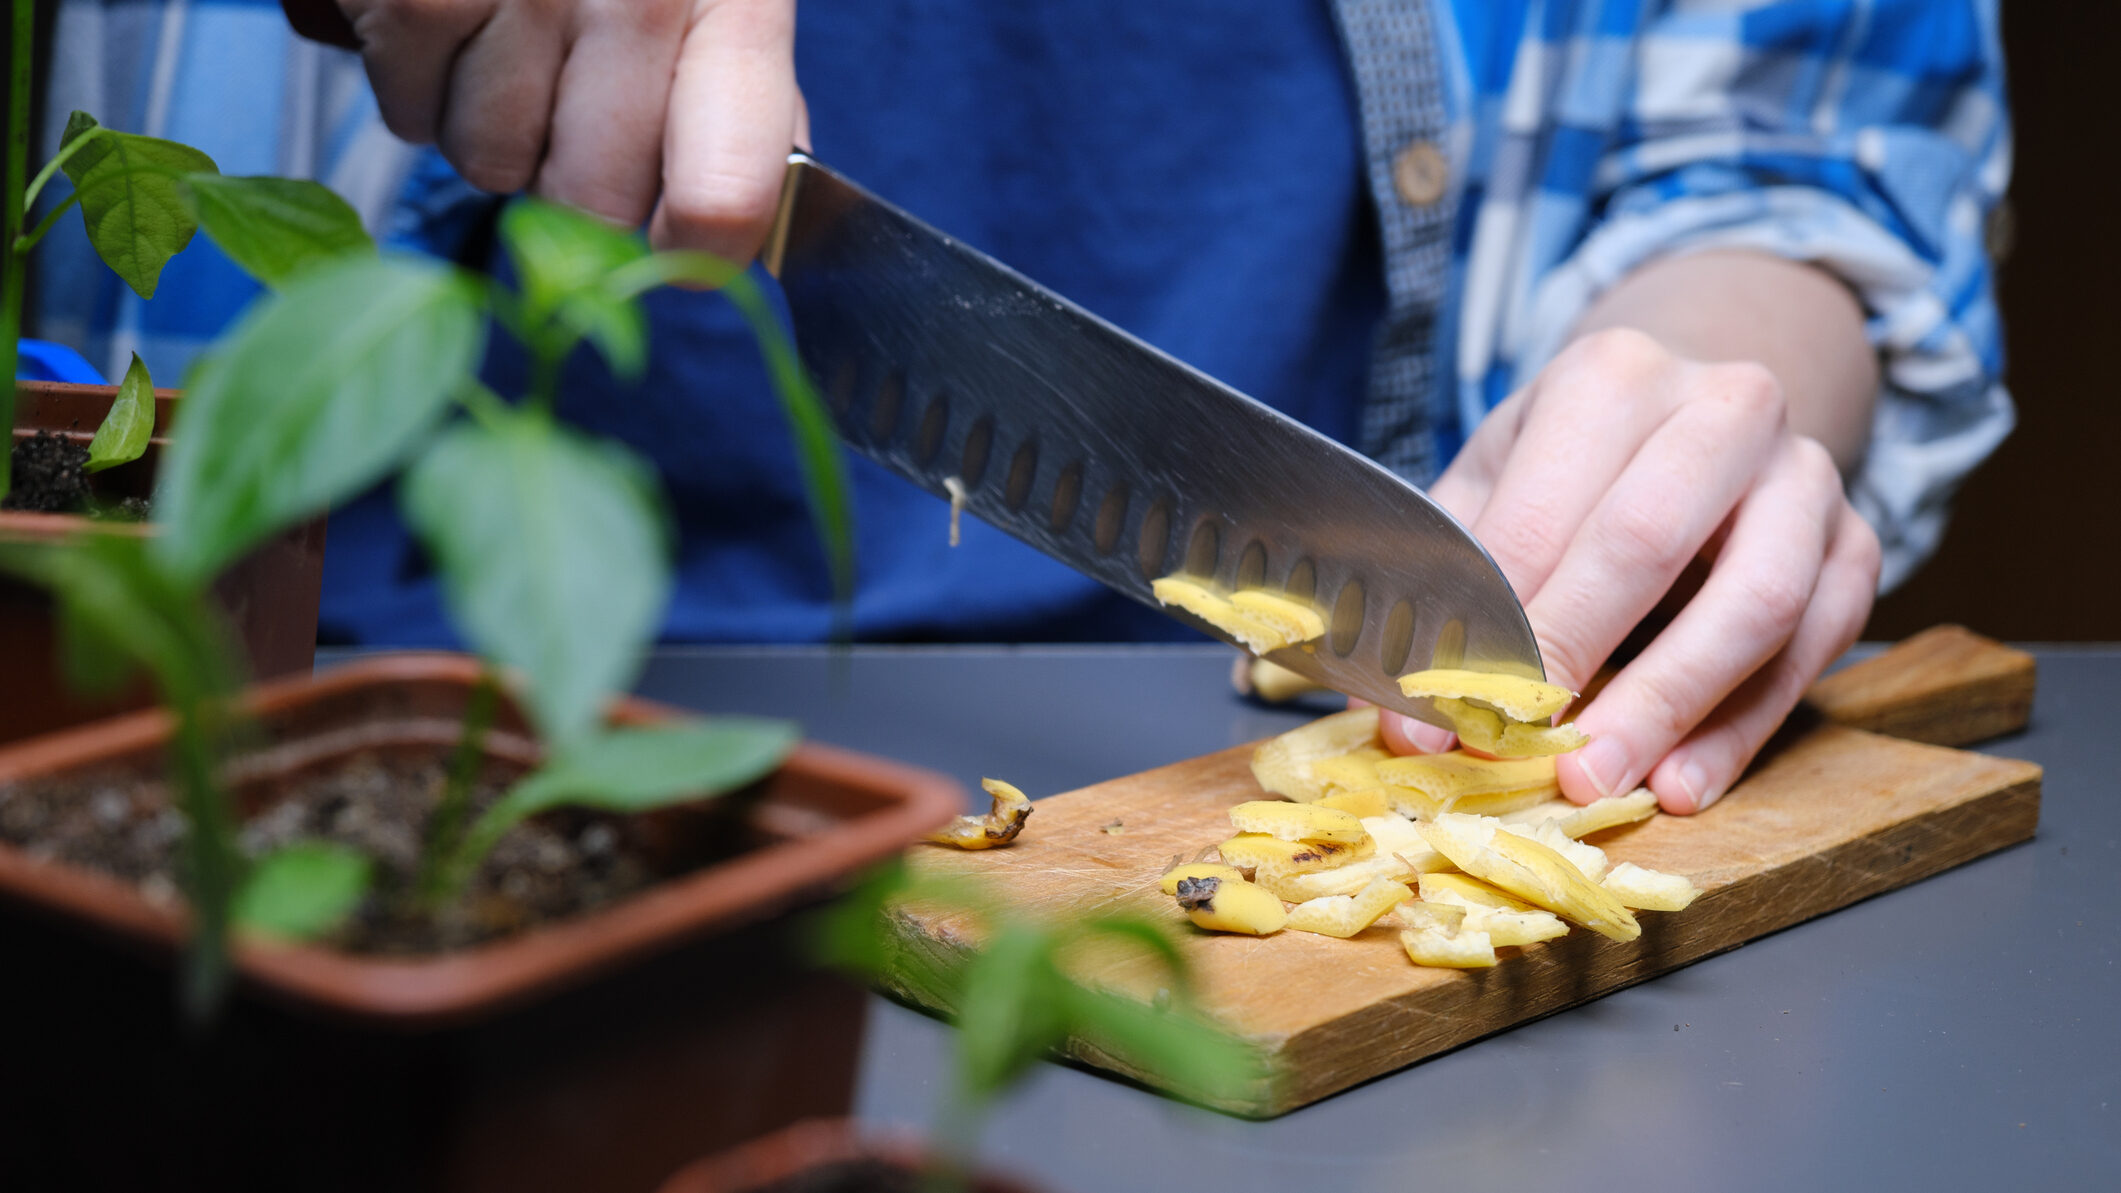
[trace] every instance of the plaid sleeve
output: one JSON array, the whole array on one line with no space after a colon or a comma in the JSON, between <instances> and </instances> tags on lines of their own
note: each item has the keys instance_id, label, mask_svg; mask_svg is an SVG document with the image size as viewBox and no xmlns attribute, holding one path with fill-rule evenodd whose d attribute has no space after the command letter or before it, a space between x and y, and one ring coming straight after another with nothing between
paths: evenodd
<instances>
[{"instance_id":1,"label":"plaid sleeve","mask_svg":"<svg viewBox=\"0 0 2121 1193\"><path fill-rule=\"evenodd\" d=\"M1628 272L1659 256L1711 248L1748 248L1820 265L1847 281L1865 305L1869 338L1882 354L1883 384L1867 456L1850 485L1851 500L1878 531L1886 552L1881 588L1894 587L1935 549L1957 484L2008 434L2015 416L2000 377L2003 355L1984 228L2009 176L2010 144L1995 0L1787 0L1711 10L1687 3L1658 4L1625 41L1588 4L1564 21L1526 30L1528 38L1570 55L1570 65L1550 76L1542 175L1528 203L1532 240L1509 355L1513 373L1524 377L1561 347L1589 302Z\"/></svg>"}]
</instances>

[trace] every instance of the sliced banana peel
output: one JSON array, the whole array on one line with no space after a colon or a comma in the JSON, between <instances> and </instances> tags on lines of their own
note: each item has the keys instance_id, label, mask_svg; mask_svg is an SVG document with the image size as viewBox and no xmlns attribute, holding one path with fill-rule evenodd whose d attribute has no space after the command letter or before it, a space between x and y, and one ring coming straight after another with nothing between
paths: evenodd
<instances>
[{"instance_id":1,"label":"sliced banana peel","mask_svg":"<svg viewBox=\"0 0 2121 1193\"><path fill-rule=\"evenodd\" d=\"M1577 694L1559 686L1523 678L1480 672L1446 669L1429 669L1399 677L1398 683L1405 696L1480 701L1518 722L1544 722L1567 707Z\"/></svg>"},{"instance_id":2,"label":"sliced banana peel","mask_svg":"<svg viewBox=\"0 0 2121 1193\"><path fill-rule=\"evenodd\" d=\"M1361 820L1350 813L1316 804L1293 803L1276 800L1246 801L1232 807L1229 814L1232 825L1242 833L1262 833L1286 841L1315 841L1357 845L1367 836Z\"/></svg>"},{"instance_id":3,"label":"sliced banana peel","mask_svg":"<svg viewBox=\"0 0 2121 1193\"><path fill-rule=\"evenodd\" d=\"M1343 938L1352 937L1374 924L1378 919L1401 903L1412 899L1412 893L1403 883L1381 878L1372 881L1354 894L1325 896L1302 902L1288 912L1287 925L1290 929Z\"/></svg>"},{"instance_id":4,"label":"sliced banana peel","mask_svg":"<svg viewBox=\"0 0 2121 1193\"><path fill-rule=\"evenodd\" d=\"M982 778L982 787L992 798L992 809L984 816L961 815L939 830L923 838L933 843L969 850L979 850L1004 846L1016 839L1033 809L1031 801L1016 787L1000 780Z\"/></svg>"},{"instance_id":5,"label":"sliced banana peel","mask_svg":"<svg viewBox=\"0 0 2121 1193\"><path fill-rule=\"evenodd\" d=\"M1159 887L1165 895L1176 895L1179 881L1190 878L1214 877L1243 881L1245 875L1235 867L1223 863L1196 862L1177 865L1160 877Z\"/></svg>"},{"instance_id":6,"label":"sliced banana peel","mask_svg":"<svg viewBox=\"0 0 2121 1193\"><path fill-rule=\"evenodd\" d=\"M1389 815L1393 815L1393 807L1384 788L1374 788L1360 791L1337 791L1322 797L1317 801L1319 805L1345 811L1364 819Z\"/></svg>"},{"instance_id":7,"label":"sliced banana peel","mask_svg":"<svg viewBox=\"0 0 2121 1193\"><path fill-rule=\"evenodd\" d=\"M1604 852L1596 847L1567 836L1554 821L1531 826L1502 824L1503 831L1537 842L1569 861L1585 878L1594 883L1601 882L1610 865Z\"/></svg>"},{"instance_id":8,"label":"sliced banana peel","mask_svg":"<svg viewBox=\"0 0 2121 1193\"><path fill-rule=\"evenodd\" d=\"M1240 655L1233 666L1232 685L1239 694L1253 697L1270 704L1283 703L1310 692L1323 690L1322 686L1307 676L1268 660Z\"/></svg>"},{"instance_id":9,"label":"sliced banana peel","mask_svg":"<svg viewBox=\"0 0 2121 1193\"><path fill-rule=\"evenodd\" d=\"M1652 870L1623 861L1604 877L1602 887L1629 908L1660 911L1682 911L1701 895L1702 891L1685 876Z\"/></svg>"},{"instance_id":10,"label":"sliced banana peel","mask_svg":"<svg viewBox=\"0 0 2121 1193\"><path fill-rule=\"evenodd\" d=\"M1434 927L1401 932L1400 941L1409 958L1417 965L1451 968L1488 968L1498 963L1493 943L1487 932L1462 929L1448 932Z\"/></svg>"},{"instance_id":11,"label":"sliced banana peel","mask_svg":"<svg viewBox=\"0 0 2121 1193\"><path fill-rule=\"evenodd\" d=\"M1531 903L1554 912L1568 920L1616 940L1633 940L1640 936L1640 924L1618 899L1586 878L1573 863L1537 840L1503 831L1500 821L1448 812L1420 827L1428 842L1461 869Z\"/></svg>"},{"instance_id":12,"label":"sliced banana peel","mask_svg":"<svg viewBox=\"0 0 2121 1193\"><path fill-rule=\"evenodd\" d=\"M1261 936L1280 931L1287 923L1287 912L1280 900L1262 888L1242 880L1209 876L1186 878L1176 884L1175 892L1179 905L1196 925L1210 930Z\"/></svg>"},{"instance_id":13,"label":"sliced banana peel","mask_svg":"<svg viewBox=\"0 0 2121 1193\"><path fill-rule=\"evenodd\" d=\"M1465 746L1504 758L1521 758L1556 755L1573 751L1586 743L1589 738L1571 725L1550 726L1510 722L1497 712L1462 700L1439 698L1433 701L1436 710L1453 723L1461 743Z\"/></svg>"},{"instance_id":14,"label":"sliced banana peel","mask_svg":"<svg viewBox=\"0 0 2121 1193\"><path fill-rule=\"evenodd\" d=\"M1217 847L1222 861L1243 870L1283 875L1305 874L1330 869L1375 855L1375 843L1367 836L1358 844L1310 841L1286 841L1264 834L1245 833L1225 841Z\"/></svg>"},{"instance_id":15,"label":"sliced banana peel","mask_svg":"<svg viewBox=\"0 0 2121 1193\"><path fill-rule=\"evenodd\" d=\"M1353 895L1378 880L1388 880L1408 887L1418 878L1418 873L1408 861L1392 853L1382 853L1330 869L1300 874L1286 874L1268 870L1257 871L1254 881L1289 903L1301 903L1328 896ZM1441 857L1425 849L1424 853L1432 857Z\"/></svg>"},{"instance_id":16,"label":"sliced banana peel","mask_svg":"<svg viewBox=\"0 0 2121 1193\"><path fill-rule=\"evenodd\" d=\"M1324 622L1316 611L1291 598L1263 592L1241 592L1233 599L1198 581L1182 576L1170 576L1152 581L1152 593L1160 603L1185 610L1227 634L1258 655L1316 639L1324 634Z\"/></svg>"},{"instance_id":17,"label":"sliced banana peel","mask_svg":"<svg viewBox=\"0 0 2121 1193\"><path fill-rule=\"evenodd\" d=\"M1364 747L1373 747L1379 744L1378 713L1373 706L1332 714L1263 742L1255 751L1250 769L1264 791L1304 803L1315 802L1332 792L1313 774L1313 764L1323 759L1345 755Z\"/></svg>"}]
</instances>

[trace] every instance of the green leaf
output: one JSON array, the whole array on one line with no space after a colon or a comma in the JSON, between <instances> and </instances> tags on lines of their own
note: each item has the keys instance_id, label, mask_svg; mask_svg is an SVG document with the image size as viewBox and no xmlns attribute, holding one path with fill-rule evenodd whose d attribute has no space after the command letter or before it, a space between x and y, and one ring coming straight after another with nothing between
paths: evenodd
<instances>
[{"instance_id":1,"label":"green leaf","mask_svg":"<svg viewBox=\"0 0 2121 1193\"><path fill-rule=\"evenodd\" d=\"M471 376L483 342L479 291L448 266L387 257L340 260L312 269L249 310L189 388L162 470L155 515L164 526L156 548L181 574L201 583L265 538L372 485L418 447Z\"/></svg>"},{"instance_id":2,"label":"green leaf","mask_svg":"<svg viewBox=\"0 0 2121 1193\"><path fill-rule=\"evenodd\" d=\"M1205 1101L1212 1095L1225 1099L1247 1086L1263 1087L1272 1077L1261 1057L1243 1042L1180 1011L1156 1009L1126 997L1069 983L1060 993L1069 1034L1094 1049L1124 1058L1156 1077L1156 1083L1186 1097Z\"/></svg>"},{"instance_id":3,"label":"green leaf","mask_svg":"<svg viewBox=\"0 0 2121 1193\"><path fill-rule=\"evenodd\" d=\"M454 623L477 652L523 673L526 705L541 733L562 753L597 727L608 695L628 684L652 638L670 591L669 539L656 480L648 468L624 448L579 437L535 411L499 411L486 420L454 424L410 468L399 490L405 517L435 560Z\"/></svg>"},{"instance_id":4,"label":"green leaf","mask_svg":"<svg viewBox=\"0 0 2121 1193\"><path fill-rule=\"evenodd\" d=\"M217 166L205 153L175 142L102 128L91 116L77 111L71 115L62 139L62 148L83 136L96 138L67 159L63 167L78 196L89 240L103 260L143 298L152 298L163 266L189 243L197 225L184 198L182 184L187 175L217 173Z\"/></svg>"},{"instance_id":5,"label":"green leaf","mask_svg":"<svg viewBox=\"0 0 2121 1193\"><path fill-rule=\"evenodd\" d=\"M311 939L333 928L353 912L367 892L373 875L370 859L352 847L320 841L306 841L289 845L258 860L235 896L231 915L236 924L270 935L297 940Z\"/></svg>"},{"instance_id":6,"label":"green leaf","mask_svg":"<svg viewBox=\"0 0 2121 1193\"><path fill-rule=\"evenodd\" d=\"M111 407L91 442L85 470L93 473L138 459L144 454L153 432L156 410L152 381L144 363L135 352Z\"/></svg>"},{"instance_id":7,"label":"green leaf","mask_svg":"<svg viewBox=\"0 0 2121 1193\"><path fill-rule=\"evenodd\" d=\"M635 297L611 286L613 272L649 254L641 238L583 213L545 201L526 198L513 201L502 214L498 231L519 276L526 337L543 342L530 345L557 359L580 337L594 342L616 375L637 380L646 365L646 319Z\"/></svg>"},{"instance_id":8,"label":"green leaf","mask_svg":"<svg viewBox=\"0 0 2121 1193\"><path fill-rule=\"evenodd\" d=\"M374 253L375 247L352 207L326 186L312 181L262 177L234 177L202 174L189 177L186 186L192 213L209 237L237 264L266 286L279 288L308 268L343 255Z\"/></svg>"},{"instance_id":9,"label":"green leaf","mask_svg":"<svg viewBox=\"0 0 2121 1193\"><path fill-rule=\"evenodd\" d=\"M996 1095L1065 1038L1068 1027L1060 996L1067 983L1053 964L1054 940L1046 931L1017 924L995 934L967 964L963 982L963 999L956 1017L959 1090L965 1102L976 1105Z\"/></svg>"},{"instance_id":10,"label":"green leaf","mask_svg":"<svg viewBox=\"0 0 2121 1193\"><path fill-rule=\"evenodd\" d=\"M591 736L562 751L516 785L477 820L443 869L437 888L446 894L460 890L486 854L507 830L531 815L563 805L634 814L678 802L715 796L747 785L777 769L800 738L794 723L760 718L723 717L675 724L613 729Z\"/></svg>"},{"instance_id":11,"label":"green leaf","mask_svg":"<svg viewBox=\"0 0 2121 1193\"><path fill-rule=\"evenodd\" d=\"M641 812L674 802L722 794L751 784L779 767L800 739L799 729L792 722L762 718L722 717L706 720L609 730L579 742L518 783L501 802L518 819L556 806L571 805L620 812Z\"/></svg>"}]
</instances>

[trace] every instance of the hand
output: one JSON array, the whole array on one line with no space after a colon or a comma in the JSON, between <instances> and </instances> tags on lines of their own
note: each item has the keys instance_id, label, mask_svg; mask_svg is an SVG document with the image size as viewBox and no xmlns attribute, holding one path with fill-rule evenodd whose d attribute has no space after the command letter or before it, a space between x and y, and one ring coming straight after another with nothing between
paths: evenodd
<instances>
[{"instance_id":1,"label":"hand","mask_svg":"<svg viewBox=\"0 0 2121 1193\"><path fill-rule=\"evenodd\" d=\"M633 227L649 219L651 239L659 246L697 249L742 262L754 257L775 214L787 150L808 144L807 118L793 72L794 0L337 0L358 42L386 124L409 142L433 142L471 185L500 194L527 189Z\"/></svg>"},{"instance_id":2,"label":"hand","mask_svg":"<svg viewBox=\"0 0 2121 1193\"><path fill-rule=\"evenodd\" d=\"M1606 329L1578 338L1528 386L1493 410L1430 492L1485 544L1525 604L1551 681L1580 691L1623 640L1671 594L1682 607L1575 719L1591 743L1556 762L1564 793L1579 803L1649 785L1667 812L1691 814L1725 793L1817 675L1856 639L1872 605L1881 555L1875 534L1847 503L1832 456L1818 441L1791 432L1782 388L1768 369L1756 364L1707 364L1680 358L1640 331ZM1391 713L1385 717L1387 742L1403 752L1434 745L1434 732ZM1699 560L1707 574L1692 595L1673 587Z\"/></svg>"}]
</instances>

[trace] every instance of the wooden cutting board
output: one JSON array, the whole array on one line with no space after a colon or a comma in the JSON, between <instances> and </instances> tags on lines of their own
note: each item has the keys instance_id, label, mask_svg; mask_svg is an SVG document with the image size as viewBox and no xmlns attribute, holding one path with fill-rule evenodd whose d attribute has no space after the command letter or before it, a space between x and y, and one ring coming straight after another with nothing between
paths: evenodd
<instances>
[{"instance_id":1,"label":"wooden cutting board","mask_svg":"<svg viewBox=\"0 0 2121 1193\"><path fill-rule=\"evenodd\" d=\"M939 848L915 850L916 868L973 877L1013 908L1054 918L1121 909L1169 918L1183 931L1202 1012L1258 1055L1260 1080L1240 1088L1187 1093L1219 1109L1256 1118L1277 1115L1479 1037L1555 1012L2027 839L2038 820L2041 771L2036 765L1886 737L1847 724L1889 725L1899 734L1955 742L2022 726L2030 710L2032 658L1956 628L1942 626L1824 681L1813 693L1816 708L1802 710L1744 781L1708 812L1688 818L1662 816L1590 838L1614 859L1687 875L1706 892L1685 913L1641 913L1641 939L1622 944L1580 929L1555 942L1507 950L1496 968L1465 972L1413 966L1390 928L1374 928L1349 941L1290 931L1261 939L1194 931L1155 883L1176 856L1190 857L1230 835L1227 808L1259 796L1246 745L1042 800L1021 838L1009 848L972 854ZM977 926L960 914L903 906L893 916L897 944L923 955L976 949ZM1079 976L1140 999L1156 998L1163 972L1148 957L1115 953ZM1154 1085L1157 1080L1122 1051L1077 1039L1066 1047L1076 1059ZM901 987L900 996L933 1004L933 993Z\"/></svg>"}]
</instances>

